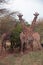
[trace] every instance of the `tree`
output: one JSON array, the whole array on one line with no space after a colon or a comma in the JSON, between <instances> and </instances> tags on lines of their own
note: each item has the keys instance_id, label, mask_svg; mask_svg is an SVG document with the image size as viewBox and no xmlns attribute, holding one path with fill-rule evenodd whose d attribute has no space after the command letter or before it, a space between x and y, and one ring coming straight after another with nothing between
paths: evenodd
<instances>
[{"instance_id":1,"label":"tree","mask_svg":"<svg viewBox=\"0 0 43 65\"><path fill-rule=\"evenodd\" d=\"M16 15L18 12L19 11L13 12L8 11L5 9L0 9L1 16L0 17L0 32L3 33L9 31L11 31L14 27L15 29L16 23L16 18L15 20ZM13 16L14 14L14 18Z\"/></svg>"},{"instance_id":2,"label":"tree","mask_svg":"<svg viewBox=\"0 0 43 65\"><path fill-rule=\"evenodd\" d=\"M6 2L7 4L7 0L0 0L0 7L1 5L0 10L0 17L9 12L8 11L7 9L3 7Z\"/></svg>"},{"instance_id":3,"label":"tree","mask_svg":"<svg viewBox=\"0 0 43 65\"><path fill-rule=\"evenodd\" d=\"M8 17L7 15L5 18L4 16L1 20L0 25L0 29L1 33L7 32L10 31L15 28L16 24L16 20L14 19L12 19L14 18L10 16Z\"/></svg>"},{"instance_id":4,"label":"tree","mask_svg":"<svg viewBox=\"0 0 43 65\"><path fill-rule=\"evenodd\" d=\"M19 46L20 46L20 38L19 37L21 36L19 36L22 30L20 23L18 21L16 28L13 30L12 31L10 39L12 43L12 40L14 42L13 47L15 44L16 42L16 47Z\"/></svg>"},{"instance_id":5,"label":"tree","mask_svg":"<svg viewBox=\"0 0 43 65\"><path fill-rule=\"evenodd\" d=\"M35 31L38 32L39 32L41 38L41 42L43 45L43 20L41 19L39 20L38 21L38 22L35 28Z\"/></svg>"},{"instance_id":6,"label":"tree","mask_svg":"<svg viewBox=\"0 0 43 65\"><path fill-rule=\"evenodd\" d=\"M5 0L0 0L0 3L5 2Z\"/></svg>"}]
</instances>

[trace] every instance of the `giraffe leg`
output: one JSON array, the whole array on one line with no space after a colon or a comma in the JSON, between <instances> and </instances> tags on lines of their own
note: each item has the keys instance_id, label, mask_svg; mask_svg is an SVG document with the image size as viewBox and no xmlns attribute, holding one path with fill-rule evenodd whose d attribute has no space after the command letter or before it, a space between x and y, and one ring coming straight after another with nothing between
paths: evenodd
<instances>
[{"instance_id":1,"label":"giraffe leg","mask_svg":"<svg viewBox=\"0 0 43 65\"><path fill-rule=\"evenodd\" d=\"M37 40L37 42L39 50L42 50L42 47L40 43L40 40Z\"/></svg>"},{"instance_id":2,"label":"giraffe leg","mask_svg":"<svg viewBox=\"0 0 43 65\"><path fill-rule=\"evenodd\" d=\"M23 54L23 43L21 43L21 54Z\"/></svg>"},{"instance_id":3,"label":"giraffe leg","mask_svg":"<svg viewBox=\"0 0 43 65\"><path fill-rule=\"evenodd\" d=\"M28 51L29 46L28 42L28 38L25 43L26 43L26 48Z\"/></svg>"},{"instance_id":4,"label":"giraffe leg","mask_svg":"<svg viewBox=\"0 0 43 65\"><path fill-rule=\"evenodd\" d=\"M1 46L0 55L2 55L3 49L3 42L2 40Z\"/></svg>"},{"instance_id":5,"label":"giraffe leg","mask_svg":"<svg viewBox=\"0 0 43 65\"><path fill-rule=\"evenodd\" d=\"M4 41L1 47L1 55L2 53L5 57L6 55L6 41Z\"/></svg>"}]
</instances>

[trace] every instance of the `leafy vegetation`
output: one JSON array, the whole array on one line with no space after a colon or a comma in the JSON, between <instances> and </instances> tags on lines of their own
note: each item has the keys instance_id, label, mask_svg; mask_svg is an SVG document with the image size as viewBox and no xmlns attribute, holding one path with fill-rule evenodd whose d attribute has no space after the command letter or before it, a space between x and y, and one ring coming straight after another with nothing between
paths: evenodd
<instances>
[{"instance_id":1,"label":"leafy vegetation","mask_svg":"<svg viewBox=\"0 0 43 65\"><path fill-rule=\"evenodd\" d=\"M39 22L35 28L35 31L38 32L39 32L41 38L41 42L43 45L43 21Z\"/></svg>"},{"instance_id":2,"label":"leafy vegetation","mask_svg":"<svg viewBox=\"0 0 43 65\"><path fill-rule=\"evenodd\" d=\"M15 18L14 20L13 17L9 16L5 16L1 18L0 21L0 33L2 33L10 31L14 28L15 28L16 24Z\"/></svg>"},{"instance_id":3,"label":"leafy vegetation","mask_svg":"<svg viewBox=\"0 0 43 65\"><path fill-rule=\"evenodd\" d=\"M11 41L15 41L13 42L17 44L15 45L19 45L20 43L20 33L22 30L22 29L19 23L17 23L17 25L15 29L13 30L12 31L10 39Z\"/></svg>"}]
</instances>

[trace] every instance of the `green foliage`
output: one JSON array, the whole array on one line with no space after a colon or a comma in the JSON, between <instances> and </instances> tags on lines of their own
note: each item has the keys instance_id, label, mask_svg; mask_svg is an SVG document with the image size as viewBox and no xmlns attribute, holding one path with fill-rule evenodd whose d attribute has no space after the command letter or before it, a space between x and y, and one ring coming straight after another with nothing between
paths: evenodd
<instances>
[{"instance_id":1,"label":"green foliage","mask_svg":"<svg viewBox=\"0 0 43 65\"><path fill-rule=\"evenodd\" d=\"M38 32L39 32L41 39L41 43L43 43L43 22L39 22L35 28L35 31Z\"/></svg>"},{"instance_id":2,"label":"green foliage","mask_svg":"<svg viewBox=\"0 0 43 65\"><path fill-rule=\"evenodd\" d=\"M1 20L0 25L0 33L8 32L9 30L9 32L13 29L14 29L16 25L16 21L13 21L13 19L9 19L12 18L13 17L9 17L9 18L8 20L7 17L5 17Z\"/></svg>"},{"instance_id":3,"label":"green foliage","mask_svg":"<svg viewBox=\"0 0 43 65\"><path fill-rule=\"evenodd\" d=\"M31 25L27 22L25 22L26 26L30 27L29 26Z\"/></svg>"},{"instance_id":4,"label":"green foliage","mask_svg":"<svg viewBox=\"0 0 43 65\"><path fill-rule=\"evenodd\" d=\"M11 41L15 41L13 42L17 44L16 45L20 44L20 33L22 30L22 29L19 23L18 22L16 28L12 31L10 39Z\"/></svg>"}]
</instances>

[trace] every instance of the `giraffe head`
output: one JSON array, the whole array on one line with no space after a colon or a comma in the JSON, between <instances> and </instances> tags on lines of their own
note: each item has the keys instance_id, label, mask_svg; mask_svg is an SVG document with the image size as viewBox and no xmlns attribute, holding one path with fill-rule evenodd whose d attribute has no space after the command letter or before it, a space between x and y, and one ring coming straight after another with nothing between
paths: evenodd
<instances>
[{"instance_id":1,"label":"giraffe head","mask_svg":"<svg viewBox=\"0 0 43 65\"><path fill-rule=\"evenodd\" d=\"M22 20L22 16L24 15L20 14L16 16L20 17L19 18L19 20Z\"/></svg>"},{"instance_id":2,"label":"giraffe head","mask_svg":"<svg viewBox=\"0 0 43 65\"><path fill-rule=\"evenodd\" d=\"M33 15L36 17L38 17L39 13L37 12L36 11Z\"/></svg>"}]
</instances>

